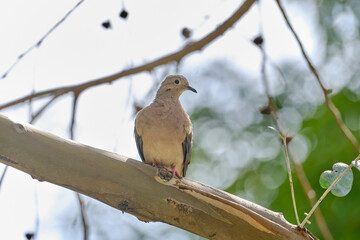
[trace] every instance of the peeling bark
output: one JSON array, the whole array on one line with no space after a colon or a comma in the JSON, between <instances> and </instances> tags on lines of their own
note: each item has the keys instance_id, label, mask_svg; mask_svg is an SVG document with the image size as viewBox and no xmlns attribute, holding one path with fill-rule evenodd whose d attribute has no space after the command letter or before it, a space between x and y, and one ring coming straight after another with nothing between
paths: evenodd
<instances>
[{"instance_id":1,"label":"peeling bark","mask_svg":"<svg viewBox=\"0 0 360 240\"><path fill-rule=\"evenodd\" d=\"M0 115L0 162L13 167L29 174L40 181L46 181L78 192L98 200L119 210L136 216L139 220L147 222L158 221L167 223L210 239L237 239L246 240L261 239L265 240L280 239L316 239L311 233L287 222L282 215L225 192L185 178L181 179L172 178L167 171L150 166L129 158L64 139L25 124L15 123L2 115Z\"/></svg>"}]
</instances>

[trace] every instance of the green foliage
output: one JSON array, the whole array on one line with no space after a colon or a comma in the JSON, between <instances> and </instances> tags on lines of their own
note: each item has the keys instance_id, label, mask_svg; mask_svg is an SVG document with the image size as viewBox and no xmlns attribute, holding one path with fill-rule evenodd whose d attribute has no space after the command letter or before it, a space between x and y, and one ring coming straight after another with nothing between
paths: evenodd
<instances>
[{"instance_id":1,"label":"green foliage","mask_svg":"<svg viewBox=\"0 0 360 240\"><path fill-rule=\"evenodd\" d=\"M270 115L262 116L261 121L257 121L243 129L236 129L224 119L230 115L217 114L221 110L204 107L195 110L192 116L193 121L196 126L195 136L197 140L195 142L193 164L203 163L211 166L205 169L210 169L209 174L216 179L216 172L223 168L228 172L222 172L220 181L227 177L226 173L237 171L237 177L229 185L221 185L224 190L257 203L275 211L282 212L288 221L295 223L295 218L293 210L290 190L283 150L278 135L266 127L275 126ZM349 163L357 156L357 152L340 131L332 115L324 105L320 105L313 114L302 122L302 127L295 136L294 140L289 143L290 149L300 134L309 142L308 156L302 165L318 199L324 191L319 184L319 175L334 164L337 170L336 162L340 159L345 162ZM359 224L360 209L351 207L356 206L360 199L360 183L359 172L354 173L354 189L344 198L338 198L328 194L320 205L322 212L335 239L356 239L360 233ZM331 98L335 104L339 108L346 123L358 138L360 130L360 99L354 94L346 89ZM243 141L249 143L247 149L236 149L236 145L229 146L222 155L214 155L214 149L223 148L222 143L227 142L219 134L215 144L211 150L196 144L204 140L204 133L201 129L205 127L209 130L221 128L231 137L231 142ZM298 177L294 172L293 176L296 199L300 220L304 219L304 213L310 211L311 207L301 187ZM273 154L271 158L261 158L259 152L266 152L265 145L258 145L257 137L266 139L266 143L278 150L277 154ZM226 157L228 151L234 151L236 155L231 155L236 161L243 162L247 155L253 154L250 161L236 166L228 164ZM317 227L315 217L310 217L311 224L305 226L321 239L322 237ZM287 97L282 95L275 99L280 111L286 105ZM255 153L249 153L251 148ZM213 164L216 159L219 163ZM198 174L199 170L193 170Z\"/></svg>"},{"instance_id":2,"label":"green foliage","mask_svg":"<svg viewBox=\"0 0 360 240\"><path fill-rule=\"evenodd\" d=\"M251 124L236 124L249 116L249 109L254 110L256 107L250 102L255 98L265 98L264 94L250 89L245 80L249 78L245 74L237 79L237 85L226 81L239 73L224 75L224 72L235 71L225 65L212 68L223 70L210 72L207 76L212 76L230 88L225 91L229 97L226 101L219 103L220 92L216 97L218 106L214 106L212 102L197 111L192 118L198 131L195 132L194 162L201 162L212 167L205 168L213 170L210 175L222 170L218 182L228 176L230 172L238 171L237 178L226 184L219 184L224 190L282 213L289 222L296 223L295 219L285 161L279 138L275 133L267 129L267 125L276 127L271 116L251 113L253 117ZM294 135L294 140L289 143L289 148L295 147L298 138L304 138L306 147L297 151L303 154L302 165L314 192L304 193L297 175L293 174L296 199L300 221L311 208L306 195L315 194L317 200L325 190L319 185L319 178L324 171L322 183L323 187L328 186L341 171L341 165L335 163L340 160L348 164L357 156L357 152L345 137L337 125L334 117L323 103L324 97L313 75L303 64L302 60L287 59L280 64L286 80L284 85L272 82L279 90L274 100L280 119L289 130L290 135ZM359 81L360 61L358 57L360 50L359 38L360 26L360 0L321 0L315 5L320 28L316 29L321 37L318 48L324 55L322 60L315 64L326 86L331 89L328 93L341 113L345 123L359 140L360 133L360 86ZM320 204L322 213L334 239L357 239L360 234L360 209L355 207L360 201L360 176L358 170L347 174L348 179L341 180L333 190L334 195L329 194ZM212 129L222 129L230 136L231 142L219 133L210 150L196 144L207 138L204 132ZM313 215L309 220L313 223L305 226L319 238L324 239L316 226L316 220ZM264 139L267 144L278 150L266 156L266 145L257 139ZM289 113L294 113L294 109L301 117L301 123L297 125ZM236 144L226 145L242 141L248 143L246 149L240 149ZM266 105L266 98L261 104L257 103L257 110ZM352 164L360 171L360 164L358 160ZM267 78L280 78L274 73ZM300 6L305 6L304 1L297 1ZM346 198L339 198L333 195L344 196L348 192ZM334 171L325 171L334 165ZM236 104L231 110L229 104ZM199 131L204 124L204 131ZM351 184L355 185L350 192ZM219 106L226 110L219 110Z\"/></svg>"},{"instance_id":3,"label":"green foliage","mask_svg":"<svg viewBox=\"0 0 360 240\"><path fill-rule=\"evenodd\" d=\"M322 195L324 191L318 183L318 179L322 172L341 159L345 162L349 163L357 156L357 152L347 140L339 129L332 115L324 105L321 105L313 116L303 122L302 129L298 132L310 140L312 150L303 165L306 174L316 194L317 199ZM346 198L338 198L331 195L327 195L320 205L324 217L335 239L357 239L360 233L359 225L360 221L358 217L360 213L360 209L352 207L357 205L360 200L360 177L357 171L353 173L355 179L353 183L354 187L352 191L348 194ZM360 102L357 96L347 90L344 90L332 98L332 99L341 112L345 122L350 127L352 118L359 119L360 113ZM291 198L288 180L279 187L279 192L278 197L271 203L270 208L276 211L283 212L285 217L291 222L295 223L295 219L291 203ZM293 174L294 179L295 194L300 218L303 219L303 213L308 212L311 208L302 189L296 174ZM321 235L315 223L315 217L310 217L311 225L306 225L315 235L322 239ZM359 128L354 124L351 130L357 138L359 135Z\"/></svg>"},{"instance_id":4,"label":"green foliage","mask_svg":"<svg viewBox=\"0 0 360 240\"><path fill-rule=\"evenodd\" d=\"M336 163L333 165L333 169L332 171L328 170L323 172L320 176L319 184L325 189L327 189L335 180L341 173L347 169L349 165L348 165L344 163ZM350 191L352 187L353 179L353 174L351 168L340 180L332 189L331 192L332 193L336 196L341 197L346 196Z\"/></svg>"}]
</instances>

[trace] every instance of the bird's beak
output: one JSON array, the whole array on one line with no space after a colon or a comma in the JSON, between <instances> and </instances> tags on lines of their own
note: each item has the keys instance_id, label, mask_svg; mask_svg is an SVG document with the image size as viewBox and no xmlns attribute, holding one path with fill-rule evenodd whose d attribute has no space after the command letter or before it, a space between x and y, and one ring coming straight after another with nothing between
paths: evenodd
<instances>
[{"instance_id":1,"label":"bird's beak","mask_svg":"<svg viewBox=\"0 0 360 240\"><path fill-rule=\"evenodd\" d=\"M187 84L186 89L194 92L197 93L196 89L195 89L192 87L188 85Z\"/></svg>"}]
</instances>

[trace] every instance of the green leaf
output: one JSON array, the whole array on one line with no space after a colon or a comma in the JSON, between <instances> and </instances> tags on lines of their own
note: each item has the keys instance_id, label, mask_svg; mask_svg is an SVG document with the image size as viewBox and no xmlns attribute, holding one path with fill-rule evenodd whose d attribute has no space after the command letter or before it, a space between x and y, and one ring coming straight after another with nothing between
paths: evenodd
<instances>
[{"instance_id":1,"label":"green leaf","mask_svg":"<svg viewBox=\"0 0 360 240\"><path fill-rule=\"evenodd\" d=\"M343 163L337 163L333 165L333 170L331 171L329 170L325 171L321 174L319 182L320 182L321 187L325 188L325 189L329 187L332 183L348 166L347 164ZM333 195L340 197L345 196L350 192L352 186L353 178L353 174L351 168L341 179L332 189L331 191Z\"/></svg>"}]
</instances>

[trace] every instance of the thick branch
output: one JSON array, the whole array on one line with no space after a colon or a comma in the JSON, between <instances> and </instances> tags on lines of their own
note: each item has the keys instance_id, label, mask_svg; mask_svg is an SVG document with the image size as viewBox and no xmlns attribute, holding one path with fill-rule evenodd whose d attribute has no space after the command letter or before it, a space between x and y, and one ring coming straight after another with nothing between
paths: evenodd
<instances>
[{"instance_id":1,"label":"thick branch","mask_svg":"<svg viewBox=\"0 0 360 240\"><path fill-rule=\"evenodd\" d=\"M191 53L202 49L214 40L223 34L237 22L250 8L256 0L246 0L233 14L213 31L207 35L203 38L199 40L189 44L180 50L169 54L154 60L154 61L130 69L124 70L114 74L89 81L81 84L62 87L46 90L31 94L9 102L0 106L0 110L5 108L19 104L27 101L31 99L43 97L50 95L62 95L71 92L75 92L79 93L89 88L103 84L112 82L123 77L146 71L150 71L156 67L175 61L179 62L182 58Z\"/></svg>"},{"instance_id":2,"label":"thick branch","mask_svg":"<svg viewBox=\"0 0 360 240\"><path fill-rule=\"evenodd\" d=\"M29 125L15 123L0 114L0 161L8 165L30 174L33 178L43 181L47 181L81 193L105 203L124 212L134 215L143 221L158 221L170 224L210 239L268 239L314 239L311 233L287 222L281 214L273 212L255 204L230 194L184 178L180 180L173 178L168 181L161 177L166 176L167 171L163 171L129 158L73 142L36 129Z\"/></svg>"}]
</instances>

